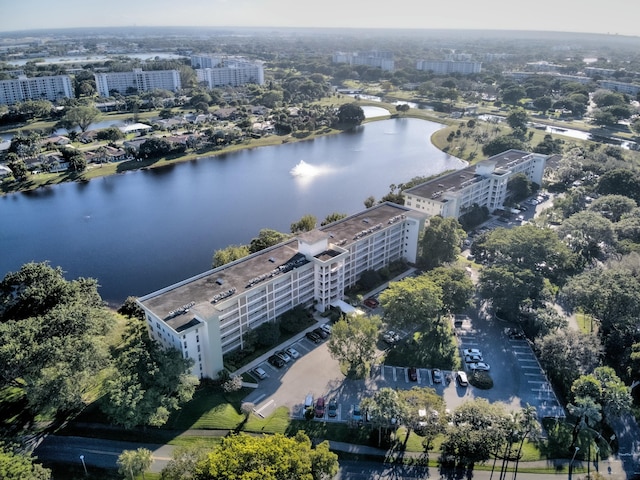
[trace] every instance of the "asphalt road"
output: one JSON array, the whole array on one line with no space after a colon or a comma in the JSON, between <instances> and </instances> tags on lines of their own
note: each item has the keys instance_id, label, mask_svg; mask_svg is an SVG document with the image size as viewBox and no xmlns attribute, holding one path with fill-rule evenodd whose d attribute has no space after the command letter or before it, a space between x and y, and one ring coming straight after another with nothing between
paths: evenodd
<instances>
[{"instance_id":1,"label":"asphalt road","mask_svg":"<svg viewBox=\"0 0 640 480\"><path fill-rule=\"evenodd\" d=\"M82 461L80 457L82 455L89 474L92 466L108 469L117 469L117 458L125 450L134 450L138 448L146 448L152 451L154 461L149 471L159 473L171 458L174 447L170 445L144 444L80 437L48 435L38 445L34 451L34 455L41 461L46 463L51 462L75 464L81 465Z\"/></svg>"}]
</instances>

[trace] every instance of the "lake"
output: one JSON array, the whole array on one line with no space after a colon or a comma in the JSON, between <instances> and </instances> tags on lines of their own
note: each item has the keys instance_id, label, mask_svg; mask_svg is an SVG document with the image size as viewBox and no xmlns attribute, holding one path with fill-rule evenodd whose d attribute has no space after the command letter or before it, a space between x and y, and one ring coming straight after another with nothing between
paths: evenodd
<instances>
[{"instance_id":1,"label":"lake","mask_svg":"<svg viewBox=\"0 0 640 480\"><path fill-rule=\"evenodd\" d=\"M0 196L0 252L0 275L17 270L28 261L46 261L65 270L67 278L92 277L98 280L103 299L118 306L128 296L141 296L207 270L211 267L213 252L232 244L247 244L264 227L288 233L291 224L306 214L314 214L319 222L333 212L352 214L364 209L364 201L370 194L378 199L389 192L389 185L405 182L416 176L430 176L447 170L464 168L465 162L439 151L430 143L430 136L443 125L416 119L401 118L372 122L345 133L280 146L256 148L156 169L138 171L96 179L89 182L61 184L32 192Z\"/></svg>"}]
</instances>

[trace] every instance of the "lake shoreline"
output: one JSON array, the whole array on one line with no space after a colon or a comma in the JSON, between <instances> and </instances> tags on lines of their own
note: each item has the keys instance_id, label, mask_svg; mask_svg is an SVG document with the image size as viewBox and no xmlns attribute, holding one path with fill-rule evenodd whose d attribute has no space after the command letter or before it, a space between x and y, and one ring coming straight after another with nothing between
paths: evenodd
<instances>
[{"instance_id":1,"label":"lake shoreline","mask_svg":"<svg viewBox=\"0 0 640 480\"><path fill-rule=\"evenodd\" d=\"M132 160L96 165L88 165L87 169L78 174L71 172L49 173L39 173L37 179L33 179L33 173L24 182L0 183L0 197L16 193L23 193L30 192L55 185L73 182L84 183L93 179L132 172L161 168L178 164L210 158L241 151L313 140L317 138L343 133L348 130L343 129L326 128L303 136L297 136L289 134L285 136L272 135L258 139L250 139L241 144L232 145L219 150L209 151L202 153L192 152L174 157L164 157L146 160ZM431 115L409 112L399 114L390 112L389 115L367 118L360 126L373 122L398 118L415 118L442 124L444 128L449 125L440 118L435 118ZM431 139L431 143L442 152L442 148Z\"/></svg>"}]
</instances>

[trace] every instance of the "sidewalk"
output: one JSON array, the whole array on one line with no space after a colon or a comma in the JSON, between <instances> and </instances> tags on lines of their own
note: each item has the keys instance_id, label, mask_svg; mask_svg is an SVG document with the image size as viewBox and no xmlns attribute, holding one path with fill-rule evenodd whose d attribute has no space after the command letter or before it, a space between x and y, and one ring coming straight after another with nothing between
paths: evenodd
<instances>
[{"instance_id":1,"label":"sidewalk","mask_svg":"<svg viewBox=\"0 0 640 480\"><path fill-rule=\"evenodd\" d=\"M399 454L404 458L420 459L425 457L423 452L395 452L368 446L351 444L343 442L329 441L330 451L348 453L356 455L365 455L369 457L378 457L388 463L392 463ZM549 469L536 474L543 478L548 478L552 476L566 478L570 459L550 459L530 462L519 462L518 471L525 471L531 469ZM615 480L632 480L625 472L623 462L615 457L611 457L597 462L592 462L590 469L593 475L597 470L608 479ZM587 466L585 462L573 461L575 480L585 478ZM432 458L437 458L437 452L433 452Z\"/></svg>"}]
</instances>

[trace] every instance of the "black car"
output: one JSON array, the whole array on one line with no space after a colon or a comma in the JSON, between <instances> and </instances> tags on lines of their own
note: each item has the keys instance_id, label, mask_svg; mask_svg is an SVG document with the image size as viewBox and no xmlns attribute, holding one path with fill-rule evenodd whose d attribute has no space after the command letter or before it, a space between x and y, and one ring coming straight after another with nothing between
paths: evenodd
<instances>
[{"instance_id":1,"label":"black car","mask_svg":"<svg viewBox=\"0 0 640 480\"><path fill-rule=\"evenodd\" d=\"M321 328L320 327L315 329L314 328L313 333L314 333L320 337L321 339L325 339L328 337L328 333Z\"/></svg>"},{"instance_id":2,"label":"black car","mask_svg":"<svg viewBox=\"0 0 640 480\"><path fill-rule=\"evenodd\" d=\"M273 355L268 358L269 363L277 368L281 368L285 365L285 361L280 357L276 355Z\"/></svg>"},{"instance_id":3,"label":"black car","mask_svg":"<svg viewBox=\"0 0 640 480\"><path fill-rule=\"evenodd\" d=\"M417 381L417 368L415 367L410 367L408 370L408 376L410 381Z\"/></svg>"},{"instance_id":4,"label":"black car","mask_svg":"<svg viewBox=\"0 0 640 480\"><path fill-rule=\"evenodd\" d=\"M322 340L320 336L319 336L315 333L311 331L305 334L306 338L315 343L320 343Z\"/></svg>"}]
</instances>

